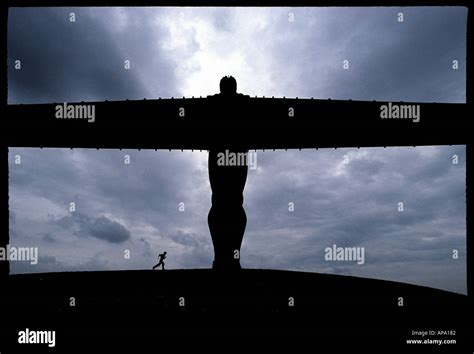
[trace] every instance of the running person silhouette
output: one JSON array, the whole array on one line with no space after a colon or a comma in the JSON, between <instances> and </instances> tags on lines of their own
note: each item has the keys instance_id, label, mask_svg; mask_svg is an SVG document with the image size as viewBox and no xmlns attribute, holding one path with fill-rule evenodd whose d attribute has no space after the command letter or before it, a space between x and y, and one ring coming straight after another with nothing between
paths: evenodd
<instances>
[{"instance_id":1,"label":"running person silhouette","mask_svg":"<svg viewBox=\"0 0 474 354\"><path fill-rule=\"evenodd\" d=\"M163 267L165 266L164 259L166 259L166 255L167 253L166 251L163 253L158 255L159 259L159 261L154 267L153 265L153 270L161 265L162 266L162 270L166 269Z\"/></svg>"}]
</instances>

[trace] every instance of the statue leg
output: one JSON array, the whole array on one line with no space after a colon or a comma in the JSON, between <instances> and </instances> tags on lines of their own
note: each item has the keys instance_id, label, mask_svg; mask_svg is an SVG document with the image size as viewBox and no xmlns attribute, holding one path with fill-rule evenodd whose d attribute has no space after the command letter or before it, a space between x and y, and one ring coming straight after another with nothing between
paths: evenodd
<instances>
[{"instance_id":1,"label":"statue leg","mask_svg":"<svg viewBox=\"0 0 474 354\"><path fill-rule=\"evenodd\" d=\"M209 175L212 192L212 206L208 218L208 222L214 247L214 258L213 269L240 269L240 251L247 220L243 205L243 192L247 176L248 166L218 166L218 157L219 151L211 150L209 153ZM246 153L246 151L235 151L234 153Z\"/></svg>"}]
</instances>

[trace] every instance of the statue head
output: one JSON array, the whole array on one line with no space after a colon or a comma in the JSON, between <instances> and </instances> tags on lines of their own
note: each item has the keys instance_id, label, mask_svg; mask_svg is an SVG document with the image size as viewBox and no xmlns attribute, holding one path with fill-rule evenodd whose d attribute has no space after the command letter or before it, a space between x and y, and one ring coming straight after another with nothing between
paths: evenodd
<instances>
[{"instance_id":1,"label":"statue head","mask_svg":"<svg viewBox=\"0 0 474 354\"><path fill-rule=\"evenodd\" d=\"M220 81L220 91L221 95L230 96L235 95L237 92L237 83L234 77L230 76L224 76Z\"/></svg>"}]
</instances>

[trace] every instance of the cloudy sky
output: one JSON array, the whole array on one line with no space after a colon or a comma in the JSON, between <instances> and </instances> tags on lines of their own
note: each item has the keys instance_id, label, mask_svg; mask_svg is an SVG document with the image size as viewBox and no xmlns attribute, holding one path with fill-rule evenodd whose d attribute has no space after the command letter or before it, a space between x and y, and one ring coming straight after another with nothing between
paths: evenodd
<instances>
[{"instance_id":1,"label":"cloudy sky","mask_svg":"<svg viewBox=\"0 0 474 354\"><path fill-rule=\"evenodd\" d=\"M439 102L465 102L466 31L467 9L461 7L311 8L166 8L13 8L9 10L8 39L8 103L28 103L114 100L209 95L217 92L219 79L230 74L237 78L240 91L251 95L368 100ZM16 61L20 61L21 69L14 68ZM454 60L458 61L458 69L453 68ZM129 61L130 68L125 70L125 61Z\"/></svg>"},{"instance_id":2,"label":"cloudy sky","mask_svg":"<svg viewBox=\"0 0 474 354\"><path fill-rule=\"evenodd\" d=\"M266 268L341 274L399 281L434 287L466 294L466 249L465 146L406 147L257 152L257 169L249 170L244 203L248 221L242 248L242 265L247 268ZM213 252L207 221L211 194L208 178L207 152L177 151L11 148L9 156L10 245L39 248L40 261L37 265L21 262L11 262L11 273L89 270L150 269L156 262L157 253L168 251L167 268L211 268ZM365 263L326 261L324 249L333 245L344 247L365 247ZM459 259L453 259L453 250L459 250ZM130 259L125 258L124 250L130 250ZM70 211L70 202L75 203L75 212ZM399 202L403 202L403 211L399 211ZM452 162L456 154L459 164ZM125 164L128 154L130 163Z\"/></svg>"}]
</instances>

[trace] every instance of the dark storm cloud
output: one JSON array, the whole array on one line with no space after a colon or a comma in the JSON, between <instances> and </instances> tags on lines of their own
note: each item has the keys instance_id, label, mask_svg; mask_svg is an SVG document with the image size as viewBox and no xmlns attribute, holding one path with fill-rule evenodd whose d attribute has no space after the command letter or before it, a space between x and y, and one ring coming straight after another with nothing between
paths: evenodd
<instances>
[{"instance_id":1,"label":"dark storm cloud","mask_svg":"<svg viewBox=\"0 0 474 354\"><path fill-rule=\"evenodd\" d=\"M47 233L43 236L43 240L47 242L54 242L56 241L54 237L51 237L53 236L49 233Z\"/></svg>"},{"instance_id":2,"label":"dark storm cloud","mask_svg":"<svg viewBox=\"0 0 474 354\"><path fill-rule=\"evenodd\" d=\"M44 255L38 256L38 265L32 265L27 262L11 262L11 271L16 274L27 273L36 273L66 271L95 271L108 270L110 266L108 262L99 254L96 254L85 261L72 265L67 262L59 260L54 256Z\"/></svg>"},{"instance_id":3,"label":"dark storm cloud","mask_svg":"<svg viewBox=\"0 0 474 354\"><path fill-rule=\"evenodd\" d=\"M247 231L242 254L242 260L246 267L264 267L284 269L307 270L341 273L341 269L352 269L348 274L417 283L465 293L465 242L466 238L465 217L465 146L450 147L351 149L318 151L287 152L278 154L265 152L258 155L260 173L250 174L246 189ZM328 263L324 259L324 249L335 244L341 247L365 247L366 262L364 266ZM425 269L441 267L442 263L447 269L439 274L438 279L433 279L427 274L422 275ZM459 260L454 260L451 253L455 249L459 251ZM398 212L398 202L404 202L404 212ZM452 163L452 155L458 155L459 165ZM294 203L295 211L289 213L288 202ZM341 164L346 154L350 162L346 165ZM400 270L383 273L392 267Z\"/></svg>"},{"instance_id":4,"label":"dark storm cloud","mask_svg":"<svg viewBox=\"0 0 474 354\"><path fill-rule=\"evenodd\" d=\"M132 215L135 222L151 223L166 233L171 233L171 230L162 229L167 220L178 217L188 221L190 214L200 207L194 199L194 191L199 192L195 185L205 185L207 181L207 174L196 174L196 167L189 163L187 157L179 152L163 152L127 150L103 150L99 151L79 149L50 149L39 155L34 149L21 149L22 165L13 165L10 171L10 184L15 187L34 189L39 196L52 200L66 210L70 202L74 202L78 211L92 208L95 214L112 213L121 218L128 218ZM179 202L184 202L185 212L179 212ZM42 179L31 173L31 170L40 171ZM124 163L124 156L130 156L130 165ZM81 193L70 186L82 186ZM188 179L189 175L195 175L195 179Z\"/></svg>"},{"instance_id":5,"label":"dark storm cloud","mask_svg":"<svg viewBox=\"0 0 474 354\"><path fill-rule=\"evenodd\" d=\"M437 102L465 102L466 70L466 35L467 9L462 7L268 8L222 8L34 8L13 8L9 14L8 51L9 103L93 100L115 100L214 94L220 77L230 73L237 77L240 87L249 95L369 100ZM16 59L22 60L22 70L14 70L13 64ZM76 12L76 23L69 23L69 12ZM131 60L131 70L123 70L124 60ZM453 70L453 59L458 61L459 69ZM346 59L350 67L345 71L342 64ZM403 13L403 22L398 22L399 13ZM294 14L294 22L289 21L289 13Z\"/></svg>"},{"instance_id":6,"label":"dark storm cloud","mask_svg":"<svg viewBox=\"0 0 474 354\"><path fill-rule=\"evenodd\" d=\"M249 268L270 268L345 274L415 283L465 293L466 222L465 173L465 146L303 150L299 151L258 152L257 169L249 171L244 202L248 220L241 256L243 266ZM156 264L156 254L168 251L167 268L208 268L212 265L213 251L207 221L211 195L208 181L206 153L187 152L75 149L16 149L10 149L10 155L21 155L21 165L16 165L10 157L10 210L17 220L9 225L11 241L19 245L38 245L41 254L57 258L56 264L40 265L30 271L122 269L147 269ZM324 249L333 245L344 247L365 247L365 264L361 266L344 263L332 263L324 260ZM71 215L68 209L71 201L76 202L76 212ZM123 260L124 249L131 250L131 260ZM459 260L452 259L452 250L459 250ZM130 155L130 165L124 164L124 155ZM398 202L405 204L403 212L398 211ZM295 204L293 213L288 208L290 202ZM185 210L180 211L179 202L184 202ZM20 266L14 265L12 272L19 272ZM453 155L458 156L458 164L453 164ZM343 164L345 156L349 158L349 164Z\"/></svg>"},{"instance_id":7,"label":"dark storm cloud","mask_svg":"<svg viewBox=\"0 0 474 354\"><path fill-rule=\"evenodd\" d=\"M396 100L430 102L465 102L465 66L467 9L459 7L398 7L379 8L348 8L343 10L335 8L321 9L314 22L308 22L308 16L302 10L296 13L295 26L300 26L294 32L295 41L286 48L292 55L280 55L272 59L278 61L277 67L285 67L290 68L282 78L303 96L311 93L314 97L365 100ZM459 60L459 70L453 70L452 60ZM349 70L343 70L343 60L349 60ZM402 23L398 22L398 13L403 13L404 19Z\"/></svg>"},{"instance_id":8,"label":"dark storm cloud","mask_svg":"<svg viewBox=\"0 0 474 354\"><path fill-rule=\"evenodd\" d=\"M150 17L143 16L144 10L129 9L130 19L124 31L114 31L107 22L114 21L112 10L105 8L12 8L9 12L8 45L8 74L9 103L16 103L90 101L112 99L116 100L139 99L161 92L150 92L142 80L140 69L146 65L154 69L147 75L154 75L164 92L169 92L173 82L172 71L167 63L150 44L160 40L151 28L153 24ZM14 70L15 60L21 60L21 70ZM131 64L129 71L124 69L124 60L129 60ZM70 12L76 15L76 22L70 22Z\"/></svg>"},{"instance_id":9,"label":"dark storm cloud","mask_svg":"<svg viewBox=\"0 0 474 354\"><path fill-rule=\"evenodd\" d=\"M96 218L88 216L79 212L74 212L69 216L63 217L56 222L64 228L73 229L73 233L78 236L94 237L98 239L113 243L120 243L130 239L131 235L129 230L123 225L106 217L102 216Z\"/></svg>"},{"instance_id":10,"label":"dark storm cloud","mask_svg":"<svg viewBox=\"0 0 474 354\"><path fill-rule=\"evenodd\" d=\"M142 242L143 248L143 255L149 257L150 255L151 257L153 253L152 252L150 243L143 237L142 236L139 240L141 244Z\"/></svg>"},{"instance_id":11,"label":"dark storm cloud","mask_svg":"<svg viewBox=\"0 0 474 354\"><path fill-rule=\"evenodd\" d=\"M156 264L156 254L164 250L168 251L167 267L174 268L189 267L208 267L213 253L209 246L207 223L207 213L210 207L210 193L207 180L206 164L201 153L141 150L49 149L27 149L10 149L10 211L23 216L20 225L10 230L16 244L34 245L40 247L40 253L55 256L58 260L56 271L63 266L68 270L81 270L86 259L93 259L99 250L104 262L97 265L109 269L139 269L148 268ZM176 234L195 237L195 242L187 240L190 245L184 247L167 236ZM54 267L44 267L39 263L34 271L52 271ZM76 211L71 214L69 210L70 201L75 203ZM124 250L130 250L131 259L123 259ZM14 155L21 156L21 164L14 164ZM124 164L124 158L127 154L130 158L130 164ZM50 234L56 242L49 242L45 234ZM96 219L101 215L111 220ZM180 212L181 201L186 208ZM125 230L113 222L123 225Z\"/></svg>"},{"instance_id":12,"label":"dark storm cloud","mask_svg":"<svg viewBox=\"0 0 474 354\"><path fill-rule=\"evenodd\" d=\"M170 239L179 244L184 246L195 247L199 247L199 244L194 236L190 234L181 232L182 231L178 231L177 233L170 235L169 236Z\"/></svg>"}]
</instances>

